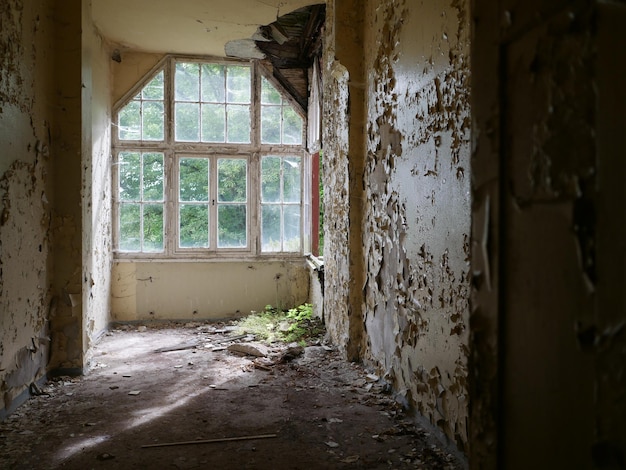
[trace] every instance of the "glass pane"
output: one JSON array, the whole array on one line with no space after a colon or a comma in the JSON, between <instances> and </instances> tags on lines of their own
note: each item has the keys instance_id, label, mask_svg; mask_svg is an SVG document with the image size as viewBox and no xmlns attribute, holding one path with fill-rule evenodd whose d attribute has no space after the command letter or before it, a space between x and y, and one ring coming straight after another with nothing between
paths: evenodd
<instances>
[{"instance_id":1,"label":"glass pane","mask_svg":"<svg viewBox=\"0 0 626 470\"><path fill-rule=\"evenodd\" d=\"M163 154L159 153L147 153L143 155L143 201L162 201L164 197L164 177Z\"/></svg>"},{"instance_id":2,"label":"glass pane","mask_svg":"<svg viewBox=\"0 0 626 470\"><path fill-rule=\"evenodd\" d=\"M146 252L162 252L164 247L163 214L163 204L150 204L144 206L143 231L144 236L143 251Z\"/></svg>"},{"instance_id":3,"label":"glass pane","mask_svg":"<svg viewBox=\"0 0 626 470\"><path fill-rule=\"evenodd\" d=\"M246 205L242 204L238 204L230 205L222 205L218 206L218 248L243 248L247 246L246 215Z\"/></svg>"},{"instance_id":4,"label":"glass pane","mask_svg":"<svg viewBox=\"0 0 626 470\"><path fill-rule=\"evenodd\" d=\"M141 177L140 164L140 154L137 152L123 152L119 154L119 198L123 201L140 201L140 181Z\"/></svg>"},{"instance_id":5,"label":"glass pane","mask_svg":"<svg viewBox=\"0 0 626 470\"><path fill-rule=\"evenodd\" d=\"M223 104L202 104L202 142L225 142L225 109Z\"/></svg>"},{"instance_id":6,"label":"glass pane","mask_svg":"<svg viewBox=\"0 0 626 470\"><path fill-rule=\"evenodd\" d=\"M250 67L234 66L227 66L227 103L250 103L251 90Z\"/></svg>"},{"instance_id":7,"label":"glass pane","mask_svg":"<svg viewBox=\"0 0 626 470\"><path fill-rule=\"evenodd\" d=\"M247 161L243 159L218 159L218 202L247 202Z\"/></svg>"},{"instance_id":8,"label":"glass pane","mask_svg":"<svg viewBox=\"0 0 626 470\"><path fill-rule=\"evenodd\" d=\"M147 100L164 100L164 74L162 71L154 77L142 90L142 99Z\"/></svg>"},{"instance_id":9,"label":"glass pane","mask_svg":"<svg viewBox=\"0 0 626 470\"><path fill-rule=\"evenodd\" d=\"M281 133L281 126L280 122L281 118L281 108L276 106L262 106L261 111L261 139L262 143L274 143L276 144L280 143Z\"/></svg>"},{"instance_id":10,"label":"glass pane","mask_svg":"<svg viewBox=\"0 0 626 470\"><path fill-rule=\"evenodd\" d=\"M283 109L283 138L282 142L285 144L291 144L298 145L302 143L302 126L303 124L302 119L290 106L285 106Z\"/></svg>"},{"instance_id":11,"label":"glass pane","mask_svg":"<svg viewBox=\"0 0 626 470\"><path fill-rule=\"evenodd\" d=\"M140 218L140 204L120 204L119 209L119 249L122 251L140 251L141 247Z\"/></svg>"},{"instance_id":12,"label":"glass pane","mask_svg":"<svg viewBox=\"0 0 626 470\"><path fill-rule=\"evenodd\" d=\"M281 242L280 205L263 205L261 209L262 211L262 251L281 251Z\"/></svg>"},{"instance_id":13,"label":"glass pane","mask_svg":"<svg viewBox=\"0 0 626 470\"><path fill-rule=\"evenodd\" d=\"M261 179L262 191L261 198L262 202L280 202L280 165L281 161L280 157L270 156L262 157L262 166Z\"/></svg>"},{"instance_id":14,"label":"glass pane","mask_svg":"<svg viewBox=\"0 0 626 470\"><path fill-rule=\"evenodd\" d=\"M300 250L300 205L287 205L283 207L284 224L283 241L283 251L289 251L291 252Z\"/></svg>"},{"instance_id":15,"label":"glass pane","mask_svg":"<svg viewBox=\"0 0 626 470\"><path fill-rule=\"evenodd\" d=\"M141 120L140 103L137 101L132 101L120 110L118 117L118 135L120 140L139 140L141 137Z\"/></svg>"},{"instance_id":16,"label":"glass pane","mask_svg":"<svg viewBox=\"0 0 626 470\"><path fill-rule=\"evenodd\" d=\"M250 143L250 106L234 105L227 105L227 121L228 119L227 127L228 143Z\"/></svg>"},{"instance_id":17,"label":"glass pane","mask_svg":"<svg viewBox=\"0 0 626 470\"><path fill-rule=\"evenodd\" d=\"M209 160L206 158L181 158L179 162L179 196L181 201L209 201Z\"/></svg>"},{"instance_id":18,"label":"glass pane","mask_svg":"<svg viewBox=\"0 0 626 470\"><path fill-rule=\"evenodd\" d=\"M143 108L143 119L142 124L143 140L163 140L164 136L164 107L162 102L143 102L142 106Z\"/></svg>"},{"instance_id":19,"label":"glass pane","mask_svg":"<svg viewBox=\"0 0 626 470\"><path fill-rule=\"evenodd\" d=\"M301 159L298 157L287 157L284 159L283 172L283 202L290 202L299 203L301 200L301 180L300 176L301 172Z\"/></svg>"},{"instance_id":20,"label":"glass pane","mask_svg":"<svg viewBox=\"0 0 626 470\"><path fill-rule=\"evenodd\" d=\"M180 247L185 248L205 248L209 247L209 214L208 205L202 204L200 205L181 205L179 216Z\"/></svg>"},{"instance_id":21,"label":"glass pane","mask_svg":"<svg viewBox=\"0 0 626 470\"><path fill-rule=\"evenodd\" d=\"M280 94L270 82L264 77L262 77L261 82L261 102L264 104L281 104L282 98Z\"/></svg>"},{"instance_id":22,"label":"glass pane","mask_svg":"<svg viewBox=\"0 0 626 470\"><path fill-rule=\"evenodd\" d=\"M202 101L223 103L225 94L224 87L224 66L216 64L202 64L202 86L201 90L202 94Z\"/></svg>"},{"instance_id":23,"label":"glass pane","mask_svg":"<svg viewBox=\"0 0 626 470\"><path fill-rule=\"evenodd\" d=\"M175 101L199 101L199 64L195 63L176 63L175 82Z\"/></svg>"},{"instance_id":24,"label":"glass pane","mask_svg":"<svg viewBox=\"0 0 626 470\"><path fill-rule=\"evenodd\" d=\"M199 141L199 104L191 103L176 103L175 110L175 137L177 141L191 141L195 142Z\"/></svg>"}]
</instances>

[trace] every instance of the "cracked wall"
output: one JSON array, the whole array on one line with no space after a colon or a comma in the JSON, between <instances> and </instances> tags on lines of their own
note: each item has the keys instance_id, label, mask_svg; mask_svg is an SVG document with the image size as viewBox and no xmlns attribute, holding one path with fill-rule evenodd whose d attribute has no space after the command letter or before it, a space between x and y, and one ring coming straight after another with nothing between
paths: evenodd
<instances>
[{"instance_id":1,"label":"cracked wall","mask_svg":"<svg viewBox=\"0 0 626 470\"><path fill-rule=\"evenodd\" d=\"M325 99L325 252L333 255L325 258L325 316L331 337L345 348L348 357L353 357L349 345L391 383L401 399L437 427L462 450L468 450L467 356L468 352L470 216L469 179L470 108L469 103L469 16L465 2L430 2L427 6L417 2L388 0L346 10L339 9L339 2L328 4L328 17L335 21L327 35L327 59ZM356 11L364 15L359 22Z\"/></svg>"},{"instance_id":2,"label":"cracked wall","mask_svg":"<svg viewBox=\"0 0 626 470\"><path fill-rule=\"evenodd\" d=\"M45 375L49 346L48 315L52 305L50 288L49 255L51 248L51 218L49 174L53 156L50 149L52 117L46 95L51 92L52 66L52 41L51 2L39 2L36 6L21 0L10 0L0 5L0 266L0 417L5 411L13 409L29 385Z\"/></svg>"}]
</instances>

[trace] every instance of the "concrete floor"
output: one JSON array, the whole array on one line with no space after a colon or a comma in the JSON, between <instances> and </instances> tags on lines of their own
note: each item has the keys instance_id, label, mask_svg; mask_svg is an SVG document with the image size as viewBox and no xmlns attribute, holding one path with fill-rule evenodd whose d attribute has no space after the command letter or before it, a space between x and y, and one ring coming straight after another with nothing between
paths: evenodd
<instances>
[{"instance_id":1,"label":"concrete floor","mask_svg":"<svg viewBox=\"0 0 626 470\"><path fill-rule=\"evenodd\" d=\"M239 355L227 350L229 330L224 324L194 323L183 326L135 327L118 328L106 334L95 348L92 371L80 378L61 377L46 383L40 392L0 425L0 468L7 469L147 469L173 468L178 469L317 469L340 468L385 469L391 468L462 469L467 465L458 454L445 447L401 409L382 382L359 365L344 362L330 347L319 344L306 347L303 354L295 359L274 364L268 360ZM284 345L270 348L270 358L279 358ZM192 443L212 439L227 439L219 442Z\"/></svg>"}]
</instances>

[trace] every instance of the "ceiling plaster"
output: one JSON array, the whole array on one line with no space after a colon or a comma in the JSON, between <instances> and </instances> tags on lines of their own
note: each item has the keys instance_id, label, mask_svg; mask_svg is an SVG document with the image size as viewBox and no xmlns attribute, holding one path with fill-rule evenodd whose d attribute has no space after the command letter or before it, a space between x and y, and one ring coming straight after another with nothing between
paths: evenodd
<instances>
[{"instance_id":1,"label":"ceiling plaster","mask_svg":"<svg viewBox=\"0 0 626 470\"><path fill-rule=\"evenodd\" d=\"M111 42L130 49L152 52L166 53L210 55L225 58L225 44L231 41L252 38L259 26L271 24L280 16L302 7L323 2L322 0L132 0L92 0L92 12L94 24L103 36Z\"/></svg>"}]
</instances>

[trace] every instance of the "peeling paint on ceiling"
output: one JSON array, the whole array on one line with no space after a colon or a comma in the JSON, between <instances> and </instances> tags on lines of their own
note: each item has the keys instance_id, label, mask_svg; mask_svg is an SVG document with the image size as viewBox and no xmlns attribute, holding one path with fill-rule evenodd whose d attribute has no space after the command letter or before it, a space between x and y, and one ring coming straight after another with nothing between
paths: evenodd
<instances>
[{"instance_id":1,"label":"peeling paint on ceiling","mask_svg":"<svg viewBox=\"0 0 626 470\"><path fill-rule=\"evenodd\" d=\"M229 41L251 38L260 26L270 24L279 17L305 6L322 3L320 0L231 0L227 2L212 0L187 0L183 2L170 0L93 0L92 4L93 20L100 33L110 41L132 49L153 52L187 54L200 54L221 57L225 56L224 46Z\"/></svg>"}]
</instances>

